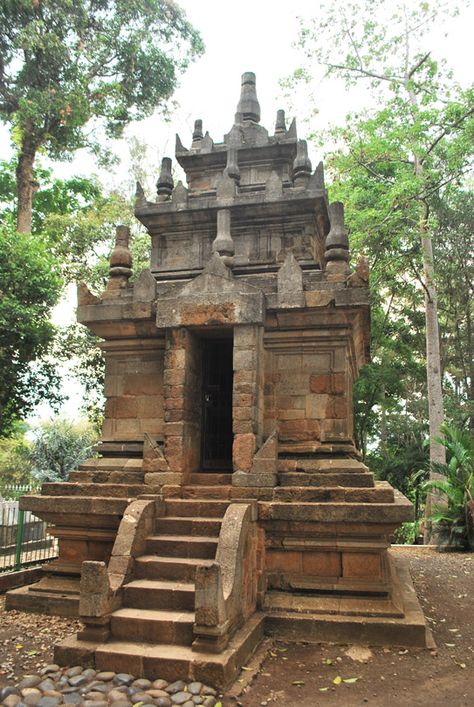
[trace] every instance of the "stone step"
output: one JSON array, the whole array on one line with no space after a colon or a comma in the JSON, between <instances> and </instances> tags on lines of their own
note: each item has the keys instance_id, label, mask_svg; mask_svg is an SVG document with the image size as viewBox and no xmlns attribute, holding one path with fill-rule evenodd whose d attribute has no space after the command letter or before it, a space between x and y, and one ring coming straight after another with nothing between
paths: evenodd
<instances>
[{"instance_id":1,"label":"stone step","mask_svg":"<svg viewBox=\"0 0 474 707\"><path fill-rule=\"evenodd\" d=\"M201 499L193 499L171 498L166 499L166 504L167 516L178 517L205 517L222 518L230 502L226 501L211 499Z\"/></svg>"},{"instance_id":2,"label":"stone step","mask_svg":"<svg viewBox=\"0 0 474 707\"><path fill-rule=\"evenodd\" d=\"M191 645L193 637L194 611L164 611L139 608L121 608L113 613L111 619L111 631L112 639L155 644Z\"/></svg>"},{"instance_id":3,"label":"stone step","mask_svg":"<svg viewBox=\"0 0 474 707\"><path fill-rule=\"evenodd\" d=\"M143 462L143 459L138 458L120 457L98 457L89 459L78 465L78 470L84 471L93 470L109 470L128 471L136 469L141 470Z\"/></svg>"},{"instance_id":4,"label":"stone step","mask_svg":"<svg viewBox=\"0 0 474 707\"><path fill-rule=\"evenodd\" d=\"M294 501L340 503L348 502L351 503L391 503L394 499L393 489L387 485L387 487L361 488L327 487L296 487L288 486L275 488L274 495L275 500L280 501Z\"/></svg>"},{"instance_id":5,"label":"stone step","mask_svg":"<svg viewBox=\"0 0 474 707\"><path fill-rule=\"evenodd\" d=\"M275 613L281 611L287 612L292 611L299 613L326 614L333 614L349 616L371 616L399 618L403 618L403 612L386 596L342 596L334 592L330 595L314 592L303 592L294 591L290 592L270 590L266 592L264 603L264 610Z\"/></svg>"},{"instance_id":6,"label":"stone step","mask_svg":"<svg viewBox=\"0 0 474 707\"><path fill-rule=\"evenodd\" d=\"M159 534L163 535L170 534L198 536L218 536L221 528L222 519L208 518L185 518L179 517L165 516L157 518L155 525L155 531Z\"/></svg>"},{"instance_id":7,"label":"stone step","mask_svg":"<svg viewBox=\"0 0 474 707\"><path fill-rule=\"evenodd\" d=\"M157 557L156 555L143 555L135 560L135 575L137 578L158 579L180 581L190 581L194 582L196 570L198 566L210 564L211 560L196 558Z\"/></svg>"},{"instance_id":8,"label":"stone step","mask_svg":"<svg viewBox=\"0 0 474 707\"><path fill-rule=\"evenodd\" d=\"M99 671L127 672L134 675L151 679L161 678L171 681L177 680L210 682L219 689L227 688L236 678L241 666L245 664L263 637L263 614L257 613L248 619L243 627L234 635L226 649L220 653L194 652L190 646L182 646L170 644L151 644L139 642L113 640L105 644L99 645L95 651L95 668ZM73 636L63 642L55 651L55 658L63 664L76 664L84 644Z\"/></svg>"},{"instance_id":9,"label":"stone step","mask_svg":"<svg viewBox=\"0 0 474 707\"><path fill-rule=\"evenodd\" d=\"M156 580L148 579L137 579L130 582L123 588L124 596L124 606L139 609L151 609L175 611L180 610L193 611L195 603L195 587L193 582L185 582L177 583L176 581L164 580Z\"/></svg>"},{"instance_id":10,"label":"stone step","mask_svg":"<svg viewBox=\"0 0 474 707\"><path fill-rule=\"evenodd\" d=\"M187 485L183 487L182 497L186 499L190 499L194 498L201 499L204 497L207 499L231 499L231 492L233 488L231 485L225 485L221 486L217 485L207 485L204 487L200 485L195 486Z\"/></svg>"},{"instance_id":11,"label":"stone step","mask_svg":"<svg viewBox=\"0 0 474 707\"><path fill-rule=\"evenodd\" d=\"M295 459L279 459L277 465L278 472L305 472L309 473L313 472L326 473L363 473L369 471L368 467L357 459L313 459L297 458Z\"/></svg>"},{"instance_id":12,"label":"stone step","mask_svg":"<svg viewBox=\"0 0 474 707\"><path fill-rule=\"evenodd\" d=\"M209 486L216 485L231 485L232 481L232 473L224 472L200 472L198 473L194 473L190 475L190 484L193 485Z\"/></svg>"},{"instance_id":13,"label":"stone step","mask_svg":"<svg viewBox=\"0 0 474 707\"><path fill-rule=\"evenodd\" d=\"M134 484L140 484L144 482L144 474L140 469L135 471L98 471L74 471L70 472L68 479L69 482L80 483L91 483Z\"/></svg>"},{"instance_id":14,"label":"stone step","mask_svg":"<svg viewBox=\"0 0 474 707\"><path fill-rule=\"evenodd\" d=\"M146 554L155 554L167 557L215 559L218 537L195 537L187 535L155 535L149 536L146 540Z\"/></svg>"},{"instance_id":15,"label":"stone step","mask_svg":"<svg viewBox=\"0 0 474 707\"><path fill-rule=\"evenodd\" d=\"M374 487L374 481L372 473L326 473L322 474L318 473L294 473L287 472L278 474L279 487L293 486L304 487L304 486L321 487L328 487L332 488L338 486L342 487L367 488Z\"/></svg>"},{"instance_id":16,"label":"stone step","mask_svg":"<svg viewBox=\"0 0 474 707\"><path fill-rule=\"evenodd\" d=\"M41 491L42 495L57 496L103 497L104 496L118 498L133 498L144 493L160 493L160 486L147 486L140 484L113 484L109 483L105 484L86 483L52 482L47 482L42 485Z\"/></svg>"},{"instance_id":17,"label":"stone step","mask_svg":"<svg viewBox=\"0 0 474 707\"><path fill-rule=\"evenodd\" d=\"M344 644L351 643L370 646L411 646L426 647L427 643L426 627L422 612L414 616L410 614L404 619L383 616L377 617L363 616L276 611L266 611L265 632L272 637L276 637L280 640L315 643L327 642Z\"/></svg>"}]
</instances>

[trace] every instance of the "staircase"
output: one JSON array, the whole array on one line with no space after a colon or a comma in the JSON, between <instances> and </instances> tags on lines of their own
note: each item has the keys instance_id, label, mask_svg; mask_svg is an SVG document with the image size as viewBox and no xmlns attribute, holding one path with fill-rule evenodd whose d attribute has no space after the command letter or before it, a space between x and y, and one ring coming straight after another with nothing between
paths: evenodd
<instances>
[{"instance_id":1,"label":"staircase","mask_svg":"<svg viewBox=\"0 0 474 707\"><path fill-rule=\"evenodd\" d=\"M149 677L159 676L169 680L182 678L210 680L208 667L213 664L214 684L222 686L228 683L236 669L260 641L263 634L263 623L261 617L252 618L234 637L224 651L218 654L202 653L192 650L195 600L195 575L197 567L211 563L215 558L222 519L229 504L231 474L194 474L191 479L191 484L183 489L183 498L170 498L166 500L166 515L156 519L154 533L146 538L146 553L136 559L133 579L124 586L122 607L114 612L111 617L109 640L95 649L95 665L98 670L124 671ZM222 498L212 498L213 494Z\"/></svg>"}]
</instances>

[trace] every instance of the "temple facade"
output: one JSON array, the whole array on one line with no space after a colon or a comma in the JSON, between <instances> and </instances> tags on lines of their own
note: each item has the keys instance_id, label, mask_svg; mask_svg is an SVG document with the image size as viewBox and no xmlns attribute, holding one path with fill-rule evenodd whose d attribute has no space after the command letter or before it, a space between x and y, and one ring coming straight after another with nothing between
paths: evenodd
<instances>
[{"instance_id":1,"label":"temple facade","mask_svg":"<svg viewBox=\"0 0 474 707\"><path fill-rule=\"evenodd\" d=\"M81 616L85 629L56 648L57 662L83 661L98 667L160 677L189 676L224 686L230 682L264 634L296 639L402 645L426 645L426 626L406 568L390 557L390 537L401 522L412 519L412 505L386 482L375 481L353 442L352 385L369 357L370 319L367 263L362 259L351 270L342 203L329 203L321 163L313 172L305 140L298 140L295 121L287 125L283 111L278 111L272 135L261 125L254 73L244 73L234 123L222 142L215 144L198 119L188 149L176 138L176 159L185 174L186 185L174 180L171 159L163 159L156 197L150 201L137 184L136 215L152 239L150 267L133 280L128 228L118 227L107 287L100 298L79 286L77 319L101 339L106 363L105 392L107 403L99 454L71 474L67 484L44 483L41 495L24 498L22 504L50 523L59 540L59 558L46 566L40 583L8 593L7 607Z\"/></svg>"}]
</instances>

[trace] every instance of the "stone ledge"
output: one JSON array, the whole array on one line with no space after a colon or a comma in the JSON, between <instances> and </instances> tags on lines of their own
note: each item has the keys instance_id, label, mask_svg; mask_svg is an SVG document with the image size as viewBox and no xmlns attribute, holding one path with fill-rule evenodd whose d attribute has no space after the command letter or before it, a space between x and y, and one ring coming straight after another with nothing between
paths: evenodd
<instances>
[{"instance_id":1,"label":"stone ledge","mask_svg":"<svg viewBox=\"0 0 474 707\"><path fill-rule=\"evenodd\" d=\"M413 508L411 503L406 499L396 497L395 503L349 503L345 502L337 503L301 503L267 502L263 501L259 503L259 520L317 521L327 522L328 523L346 521L353 523L397 524L413 520Z\"/></svg>"},{"instance_id":2,"label":"stone ledge","mask_svg":"<svg viewBox=\"0 0 474 707\"><path fill-rule=\"evenodd\" d=\"M267 611L265 621L265 633L283 640L304 641L311 643L329 642L334 643L354 643L375 646L393 646L434 647L434 642L416 595L408 568L408 563L405 559L394 558L403 607L404 618L360 616L346 616L338 614L303 614L291 611Z\"/></svg>"}]
</instances>

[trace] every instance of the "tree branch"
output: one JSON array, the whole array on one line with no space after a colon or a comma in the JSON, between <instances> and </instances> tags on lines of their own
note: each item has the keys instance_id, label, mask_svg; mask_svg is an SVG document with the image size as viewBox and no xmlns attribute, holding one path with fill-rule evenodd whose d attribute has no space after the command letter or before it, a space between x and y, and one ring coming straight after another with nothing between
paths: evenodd
<instances>
[{"instance_id":1,"label":"tree branch","mask_svg":"<svg viewBox=\"0 0 474 707\"><path fill-rule=\"evenodd\" d=\"M361 77L370 78L374 78L378 80L390 82L394 82L398 83L402 85L404 82L402 78L396 77L392 77L381 74L375 73L362 68L353 67L349 67L344 65L340 65L336 64L327 63L324 65L330 69L336 69L342 71L350 72L354 72L359 73Z\"/></svg>"},{"instance_id":2,"label":"tree branch","mask_svg":"<svg viewBox=\"0 0 474 707\"><path fill-rule=\"evenodd\" d=\"M423 163L427 157L441 140L446 136L449 131L458 127L465 119L474 114L474 107L472 107L454 123L445 127L427 149L423 158L421 161Z\"/></svg>"},{"instance_id":3,"label":"tree branch","mask_svg":"<svg viewBox=\"0 0 474 707\"><path fill-rule=\"evenodd\" d=\"M408 73L408 81L413 76L429 57L431 53L432 52L428 52L425 56L420 59L417 63Z\"/></svg>"}]
</instances>

